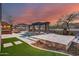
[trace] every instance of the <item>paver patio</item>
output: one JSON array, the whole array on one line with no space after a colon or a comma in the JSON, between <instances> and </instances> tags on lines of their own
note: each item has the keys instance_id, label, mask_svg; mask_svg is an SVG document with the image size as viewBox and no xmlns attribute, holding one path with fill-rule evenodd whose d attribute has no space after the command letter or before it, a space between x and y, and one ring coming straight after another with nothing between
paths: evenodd
<instances>
[{"instance_id":1,"label":"paver patio","mask_svg":"<svg viewBox=\"0 0 79 59\"><path fill-rule=\"evenodd\" d=\"M15 41L14 43L17 45L23 43L20 41Z\"/></svg>"},{"instance_id":2,"label":"paver patio","mask_svg":"<svg viewBox=\"0 0 79 59\"><path fill-rule=\"evenodd\" d=\"M3 46L4 48L13 46L13 44L11 43L7 43L3 44Z\"/></svg>"}]
</instances>

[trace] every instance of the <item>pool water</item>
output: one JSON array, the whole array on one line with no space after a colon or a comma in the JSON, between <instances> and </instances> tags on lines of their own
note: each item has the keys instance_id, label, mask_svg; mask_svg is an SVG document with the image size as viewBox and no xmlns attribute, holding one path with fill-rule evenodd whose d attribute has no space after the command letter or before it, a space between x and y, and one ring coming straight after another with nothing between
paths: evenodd
<instances>
[{"instance_id":1,"label":"pool water","mask_svg":"<svg viewBox=\"0 0 79 59\"><path fill-rule=\"evenodd\" d=\"M23 34L22 33L20 37L26 38L25 37L33 36L35 34L31 32L27 32Z\"/></svg>"}]
</instances>

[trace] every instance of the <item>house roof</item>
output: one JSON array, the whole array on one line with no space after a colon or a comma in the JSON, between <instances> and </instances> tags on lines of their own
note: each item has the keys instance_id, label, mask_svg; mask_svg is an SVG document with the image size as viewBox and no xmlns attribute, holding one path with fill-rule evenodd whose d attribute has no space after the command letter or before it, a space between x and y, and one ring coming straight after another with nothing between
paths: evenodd
<instances>
[{"instance_id":1,"label":"house roof","mask_svg":"<svg viewBox=\"0 0 79 59\"><path fill-rule=\"evenodd\" d=\"M12 25L6 22L1 22L2 27L4 25Z\"/></svg>"},{"instance_id":2,"label":"house roof","mask_svg":"<svg viewBox=\"0 0 79 59\"><path fill-rule=\"evenodd\" d=\"M74 36L67 36L63 35L51 34L42 34L44 35L41 35L31 36L34 37L38 39L42 39L47 40L53 42L60 43L61 44L68 45L74 38Z\"/></svg>"},{"instance_id":3,"label":"house roof","mask_svg":"<svg viewBox=\"0 0 79 59\"><path fill-rule=\"evenodd\" d=\"M32 23L32 25L38 25L49 24L49 22L34 22L36 23Z\"/></svg>"}]
</instances>

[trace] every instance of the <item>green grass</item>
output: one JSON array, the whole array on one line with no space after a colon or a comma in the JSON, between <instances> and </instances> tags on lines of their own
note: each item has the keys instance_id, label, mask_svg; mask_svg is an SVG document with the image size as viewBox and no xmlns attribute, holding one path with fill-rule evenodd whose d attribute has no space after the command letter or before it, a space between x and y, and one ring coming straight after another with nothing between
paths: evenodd
<instances>
[{"instance_id":1,"label":"green grass","mask_svg":"<svg viewBox=\"0 0 79 59\"><path fill-rule=\"evenodd\" d=\"M4 44L5 43L11 42L15 45L14 46L6 48L5 47L4 49L2 45L2 51L1 50L2 55L1 53L0 55L11 56L64 56L64 54L57 53L51 52L46 51L37 49L32 47L26 43L25 44L22 40L23 43L18 45L16 45L12 42L19 40L20 39L14 38L6 38L8 39L3 39Z\"/></svg>"},{"instance_id":2,"label":"green grass","mask_svg":"<svg viewBox=\"0 0 79 59\"><path fill-rule=\"evenodd\" d=\"M0 52L1 50L1 44L0 46Z\"/></svg>"}]
</instances>

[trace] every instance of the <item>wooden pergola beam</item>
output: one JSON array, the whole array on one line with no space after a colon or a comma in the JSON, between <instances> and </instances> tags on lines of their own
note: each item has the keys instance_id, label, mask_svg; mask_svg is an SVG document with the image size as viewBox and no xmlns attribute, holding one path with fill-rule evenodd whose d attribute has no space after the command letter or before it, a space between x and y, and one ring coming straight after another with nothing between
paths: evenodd
<instances>
[{"instance_id":1,"label":"wooden pergola beam","mask_svg":"<svg viewBox=\"0 0 79 59\"><path fill-rule=\"evenodd\" d=\"M32 23L32 24L28 26L29 32L31 27L32 27L32 31L35 32L36 31L35 27L38 26L38 31L40 34L41 30L41 28L44 24L45 28L44 26L44 30L46 33L49 29L49 22L35 22L37 23Z\"/></svg>"}]
</instances>

